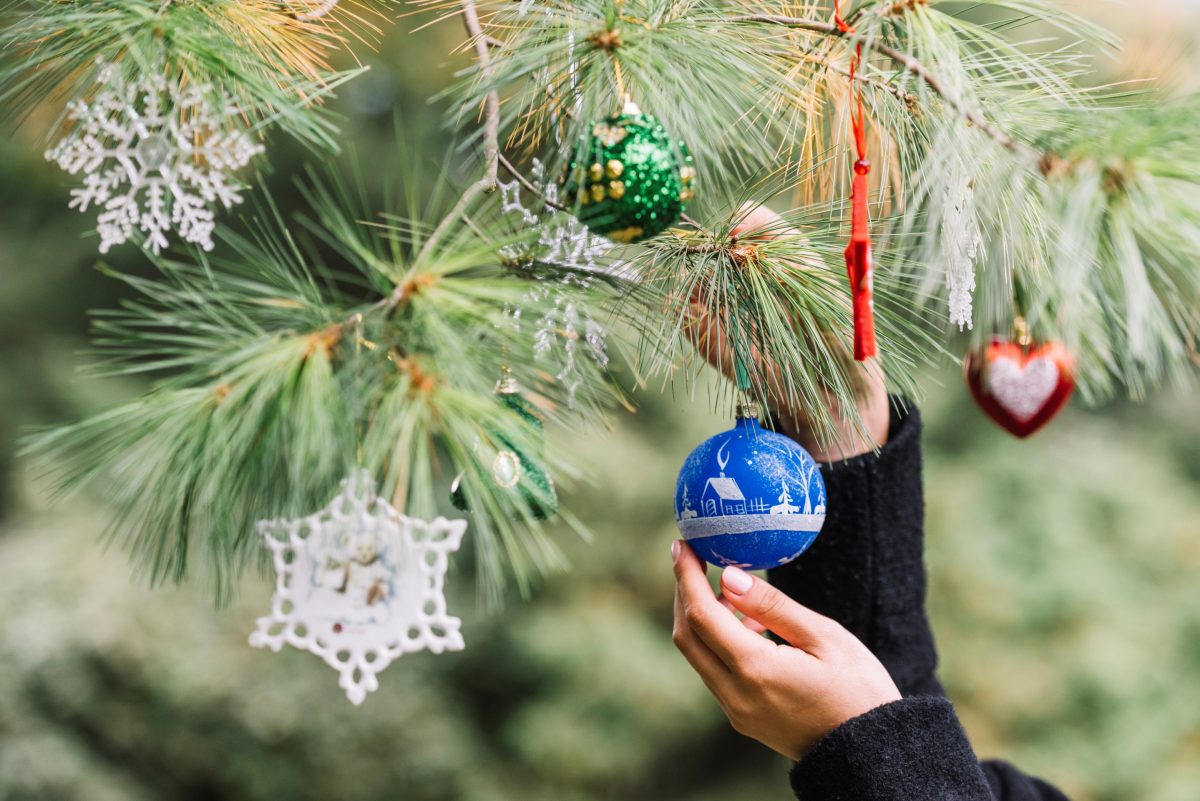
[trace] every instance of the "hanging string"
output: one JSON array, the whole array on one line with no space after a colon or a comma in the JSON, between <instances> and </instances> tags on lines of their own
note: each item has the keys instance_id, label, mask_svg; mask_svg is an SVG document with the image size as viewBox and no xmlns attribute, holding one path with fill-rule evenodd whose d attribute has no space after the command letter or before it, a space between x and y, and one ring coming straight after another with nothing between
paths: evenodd
<instances>
[{"instance_id":1,"label":"hanging string","mask_svg":"<svg viewBox=\"0 0 1200 801\"><path fill-rule=\"evenodd\" d=\"M725 342L733 358L733 376L736 389L736 399L739 416L756 416L748 413L753 409L752 384L747 357L752 355L752 346L748 339L743 343L737 314L730 314L730 335ZM731 275L726 287L727 297L736 297Z\"/></svg>"},{"instance_id":2,"label":"hanging string","mask_svg":"<svg viewBox=\"0 0 1200 801\"><path fill-rule=\"evenodd\" d=\"M860 84L856 76L861 64L863 46L860 40L850 61L849 72L852 96L851 120L856 149L851 192L852 217L850 241L845 251L845 256L852 297L854 333L854 357L860 362L877 354L877 349L874 325L872 261L868 206L870 163L867 159L865 116ZM854 29L840 16L840 0L834 0L834 21L842 34L854 33Z\"/></svg>"}]
</instances>

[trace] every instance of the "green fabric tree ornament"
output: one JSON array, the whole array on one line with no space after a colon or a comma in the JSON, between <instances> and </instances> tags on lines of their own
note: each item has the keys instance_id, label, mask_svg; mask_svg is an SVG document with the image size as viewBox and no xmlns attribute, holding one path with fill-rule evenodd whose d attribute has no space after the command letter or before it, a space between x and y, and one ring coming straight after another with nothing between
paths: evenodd
<instances>
[{"instance_id":1,"label":"green fabric tree ornament","mask_svg":"<svg viewBox=\"0 0 1200 801\"><path fill-rule=\"evenodd\" d=\"M520 496L517 506L524 505L534 519L543 520L554 516L558 510L558 500L552 478L544 467L541 450L543 423L534 406L521 394L519 384L507 371L496 385L497 400L507 411L518 416L534 430L537 452L522 448L501 433L496 432L495 438L499 446L489 466L478 464L480 471L499 487ZM462 511L468 511L469 505L463 486L464 475L459 474L451 488L451 501L454 507Z\"/></svg>"},{"instance_id":2,"label":"green fabric tree ornament","mask_svg":"<svg viewBox=\"0 0 1200 801\"><path fill-rule=\"evenodd\" d=\"M651 237L665 230L679 219L687 203L693 196L696 173L691 155L682 141L673 140L655 116L641 113L635 104L629 102L622 113L594 124L587 138L573 153L569 165L568 199L574 199L579 219L593 231L619 242L630 243Z\"/></svg>"}]
</instances>

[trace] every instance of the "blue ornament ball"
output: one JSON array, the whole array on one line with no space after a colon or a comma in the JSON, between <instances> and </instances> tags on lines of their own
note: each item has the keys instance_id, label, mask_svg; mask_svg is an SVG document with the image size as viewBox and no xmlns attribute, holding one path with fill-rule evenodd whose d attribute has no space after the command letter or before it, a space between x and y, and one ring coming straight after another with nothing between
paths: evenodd
<instances>
[{"instance_id":1,"label":"blue ornament ball","mask_svg":"<svg viewBox=\"0 0 1200 801\"><path fill-rule=\"evenodd\" d=\"M802 446L786 436L763 429L754 416L740 417L731 429L702 442L686 459L677 478L675 501L676 519L680 533L700 557L713 564L754 570L778 567L799 557L815 540L824 522L826 498L824 482L815 460Z\"/></svg>"}]
</instances>

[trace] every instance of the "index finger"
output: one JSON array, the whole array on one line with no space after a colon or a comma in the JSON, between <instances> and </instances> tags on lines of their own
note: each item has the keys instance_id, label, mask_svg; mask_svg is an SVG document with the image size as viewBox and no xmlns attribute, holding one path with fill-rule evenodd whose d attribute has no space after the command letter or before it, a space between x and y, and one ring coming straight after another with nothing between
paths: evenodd
<instances>
[{"instance_id":1,"label":"index finger","mask_svg":"<svg viewBox=\"0 0 1200 801\"><path fill-rule=\"evenodd\" d=\"M699 559L687 544L683 543L675 563L675 569L680 597L683 604L686 623L705 645L732 670L749 655L760 652L769 647L769 643L743 626L734 613L721 604L709 584Z\"/></svg>"}]
</instances>

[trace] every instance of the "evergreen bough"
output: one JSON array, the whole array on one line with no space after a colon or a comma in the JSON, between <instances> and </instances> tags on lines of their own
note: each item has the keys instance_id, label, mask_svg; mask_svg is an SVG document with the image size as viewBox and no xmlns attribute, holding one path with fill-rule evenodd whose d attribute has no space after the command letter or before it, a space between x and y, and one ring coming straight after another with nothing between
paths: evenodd
<instances>
[{"instance_id":1,"label":"evergreen bough","mask_svg":"<svg viewBox=\"0 0 1200 801\"><path fill-rule=\"evenodd\" d=\"M803 407L825 438L834 430L828 407L854 418L862 367L847 355L852 321L843 262L853 148L849 113L855 89L863 95L869 132L880 363L892 388L915 397L920 364L941 357L953 321L977 344L1025 319L1039 339L1060 338L1076 356L1079 386L1093 400L1123 390L1138 398L1164 381L1187 379L1197 358L1200 319L1200 106L1194 96L1172 97L1150 88L1088 87L1090 51L1116 47L1113 37L1044 0L989 0L968 5L934 0L870 0L841 6L842 26L829 2L772 3L759 0L428 1L408 11L463 22L474 63L450 94L455 147L476 156L477 177L458 188L449 168L431 176L400 168L390 182L409 195L372 204L355 177L311 174L301 182L312 214L287 221L264 199L254 220L223 230L217 256L188 251L153 258L159 274L151 279L117 275L134 293L122 308L96 317L96 340L105 371L156 377L147 394L88 420L32 436L28 445L67 489L101 479L118 515L113 528L155 580L181 577L199 556L225 596L240 568L258 556L252 521L314 509L353 465L369 468L400 509L425 517L445 508L450 480L462 473L478 569L490 598L510 572L521 585L563 561L533 510L492 486L478 468L480 448L536 444L534 427L494 403L493 382L506 365L545 416L584 429L626 398L599 361L577 360L571 388L533 352L526 322L571 309L604 321L640 381L690 379L702 365L690 346L698 320L724 320L729 362L743 365L748 393L764 403ZM100 62L136 71L169 69L229 96L262 131L275 126L322 152L336 146L336 125L319 100L352 75L328 67L333 51L369 39L399 4L343 1L325 18L302 20L288 4L258 0L23 0L2 6L0 102L17 119L80 88ZM617 112L629 97L694 155L701 190L678 225L637 245L614 249L595 271L547 256L543 226L515 225L495 190L513 180L540 215L572 211L529 167L535 157L556 178L593 122ZM773 198L793 208L767 229L736 232L750 205ZM548 468L556 478L575 474L569 457L551 447Z\"/></svg>"}]
</instances>

